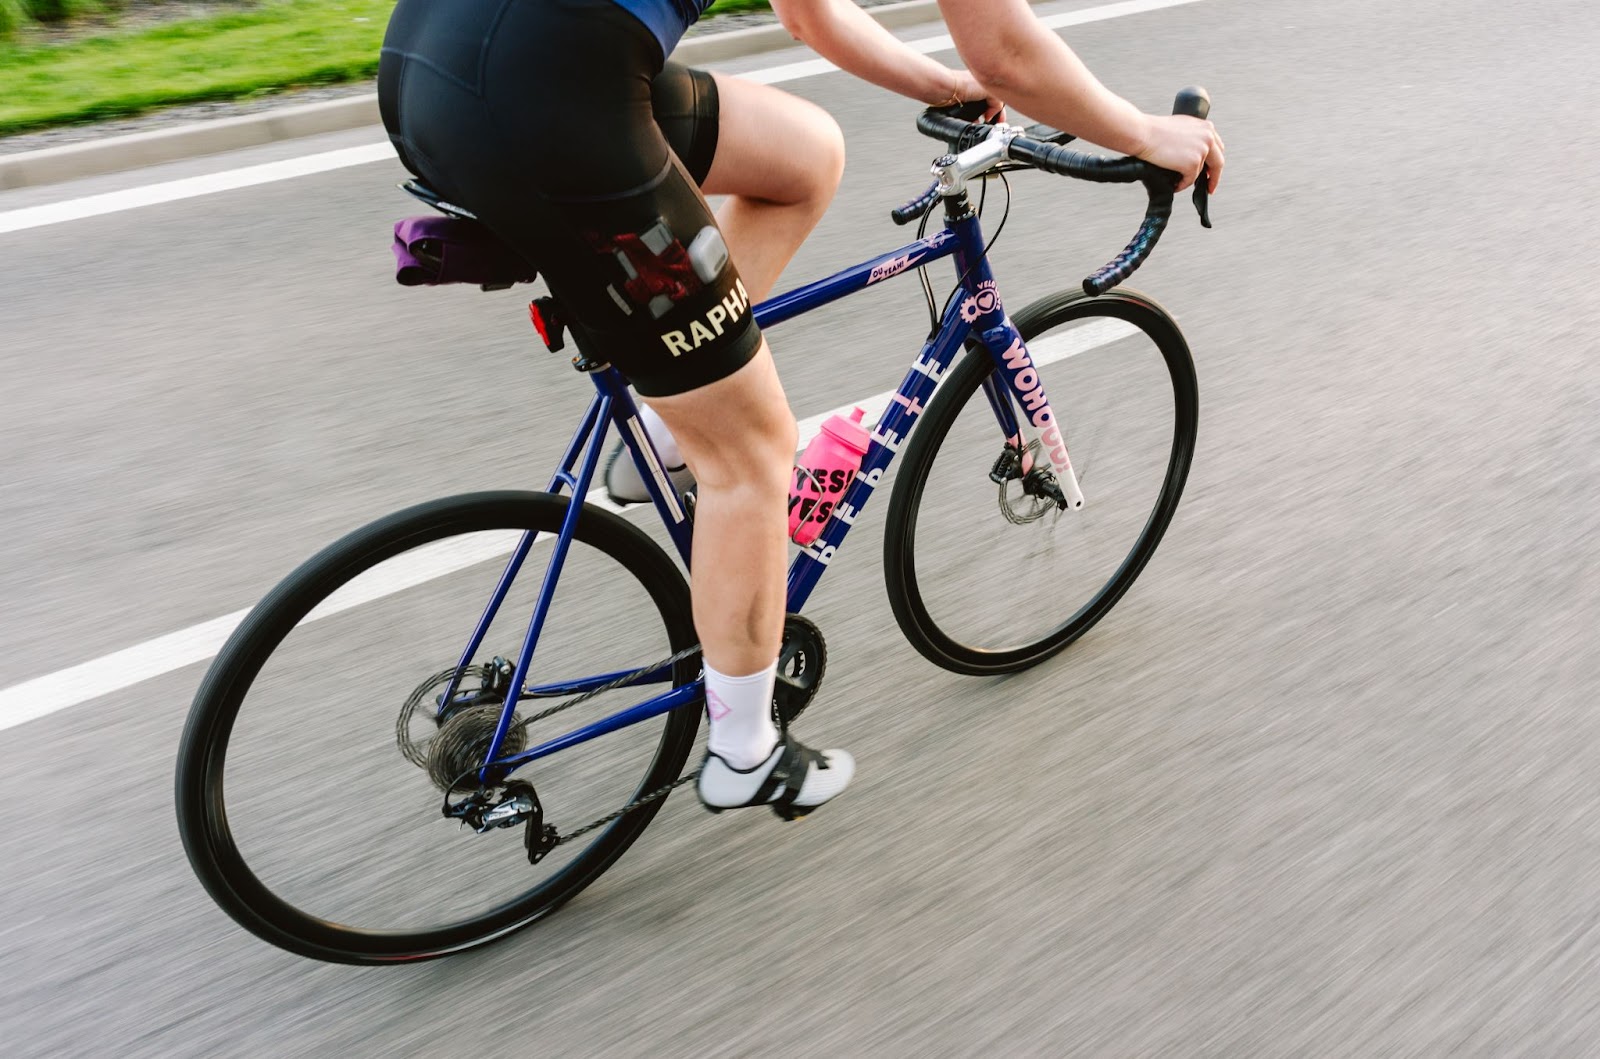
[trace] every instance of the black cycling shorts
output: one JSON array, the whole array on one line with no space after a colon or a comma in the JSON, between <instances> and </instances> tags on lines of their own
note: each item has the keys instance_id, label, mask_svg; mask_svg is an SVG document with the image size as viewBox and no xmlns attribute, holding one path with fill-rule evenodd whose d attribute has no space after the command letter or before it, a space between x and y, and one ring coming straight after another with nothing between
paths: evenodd
<instances>
[{"instance_id":1,"label":"black cycling shorts","mask_svg":"<svg viewBox=\"0 0 1600 1059\"><path fill-rule=\"evenodd\" d=\"M391 140L405 166L445 198L471 210L543 274L587 355L612 362L646 397L683 393L730 375L753 357L761 341L747 296L700 189L716 150L718 98L710 75L665 61L655 37L629 13L608 0L400 0L389 24L380 62L378 103Z\"/></svg>"}]
</instances>

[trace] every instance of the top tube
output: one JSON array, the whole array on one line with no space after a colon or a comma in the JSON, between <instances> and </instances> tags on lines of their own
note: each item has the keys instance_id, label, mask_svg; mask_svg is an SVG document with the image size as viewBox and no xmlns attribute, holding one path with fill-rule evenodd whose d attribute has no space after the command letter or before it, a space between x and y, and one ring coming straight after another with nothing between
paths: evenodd
<instances>
[{"instance_id":1,"label":"top tube","mask_svg":"<svg viewBox=\"0 0 1600 1059\"><path fill-rule=\"evenodd\" d=\"M763 329L860 291L867 287L955 253L960 248L960 238L948 228L933 235L822 279L773 297L753 308L756 322Z\"/></svg>"}]
</instances>

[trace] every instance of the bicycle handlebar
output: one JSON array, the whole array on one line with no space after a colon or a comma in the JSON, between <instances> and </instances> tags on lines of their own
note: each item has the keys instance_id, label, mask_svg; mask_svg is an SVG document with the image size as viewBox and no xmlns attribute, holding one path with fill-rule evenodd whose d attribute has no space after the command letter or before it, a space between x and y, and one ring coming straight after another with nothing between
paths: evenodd
<instances>
[{"instance_id":1,"label":"bicycle handlebar","mask_svg":"<svg viewBox=\"0 0 1600 1059\"><path fill-rule=\"evenodd\" d=\"M1170 219L1177 174L1131 156L1116 158L1093 155L1019 134L1007 140L1005 156L1048 172L1093 182L1114 183L1144 183L1149 198L1145 216L1135 236L1115 259L1083 281L1083 289L1091 296L1102 294L1122 282L1144 263L1164 231ZM991 126L965 119L960 112L973 113L971 103L957 108L925 110L917 119L917 129L928 137L946 141L957 154L982 142L990 135ZM1203 88L1189 87L1177 94L1173 112L1205 119L1210 111L1210 98ZM890 214L901 225L922 215L940 195L941 187L937 182L926 193ZM1207 175L1204 171L1195 185L1193 200L1203 226L1210 228L1207 192Z\"/></svg>"},{"instance_id":2,"label":"bicycle handlebar","mask_svg":"<svg viewBox=\"0 0 1600 1059\"><path fill-rule=\"evenodd\" d=\"M940 186L936 181L925 192L906 204L891 211L891 217L897 225L904 225L919 218L935 204L940 196Z\"/></svg>"}]
</instances>

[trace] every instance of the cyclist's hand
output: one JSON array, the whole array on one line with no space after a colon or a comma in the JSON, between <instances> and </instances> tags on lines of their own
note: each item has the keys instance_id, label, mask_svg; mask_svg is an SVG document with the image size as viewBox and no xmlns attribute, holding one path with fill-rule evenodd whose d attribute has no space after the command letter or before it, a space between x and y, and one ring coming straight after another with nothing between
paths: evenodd
<instances>
[{"instance_id":1,"label":"cyclist's hand","mask_svg":"<svg viewBox=\"0 0 1600 1059\"><path fill-rule=\"evenodd\" d=\"M1191 186L1204 168L1208 171L1208 191L1217 191L1224 166L1224 145L1211 121L1180 115L1157 116L1148 114L1149 131L1145 148L1135 155L1155 165L1181 174L1182 179L1176 190L1181 192Z\"/></svg>"},{"instance_id":2,"label":"cyclist's hand","mask_svg":"<svg viewBox=\"0 0 1600 1059\"><path fill-rule=\"evenodd\" d=\"M965 69L952 71L955 77L955 85L951 98L961 103L983 100L986 106L982 120L988 121L997 117L1004 121L1004 102L995 96Z\"/></svg>"}]
</instances>

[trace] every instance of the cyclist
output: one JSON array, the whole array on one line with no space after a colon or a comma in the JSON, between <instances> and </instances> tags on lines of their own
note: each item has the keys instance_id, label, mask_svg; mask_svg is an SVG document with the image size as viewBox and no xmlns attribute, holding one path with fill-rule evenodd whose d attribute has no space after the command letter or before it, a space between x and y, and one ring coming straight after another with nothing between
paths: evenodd
<instances>
[{"instance_id":1,"label":"cyclist","mask_svg":"<svg viewBox=\"0 0 1600 1059\"><path fill-rule=\"evenodd\" d=\"M540 270L590 354L611 361L671 433L667 462L685 461L698 486L691 583L694 620L702 643L709 735L698 795L711 810L771 804L786 816L822 804L844 790L854 773L854 760L844 750L811 751L775 724L772 697L784 614L788 486L798 433L768 348L750 314L828 206L843 171L844 147L839 126L821 109L771 86L686 68L666 58L711 0L399 0L388 27L378 75L383 123L404 165L448 199L466 206ZM1213 191L1223 169L1223 145L1209 121L1145 114L1101 85L1063 41L1039 23L1025 0L941 0L941 8L967 70L952 69L907 47L848 0L773 0L787 30L841 69L929 106L984 100L991 116L1007 101L1035 119L1181 174L1184 188L1207 166ZM715 219L701 193L728 196Z\"/></svg>"}]
</instances>

